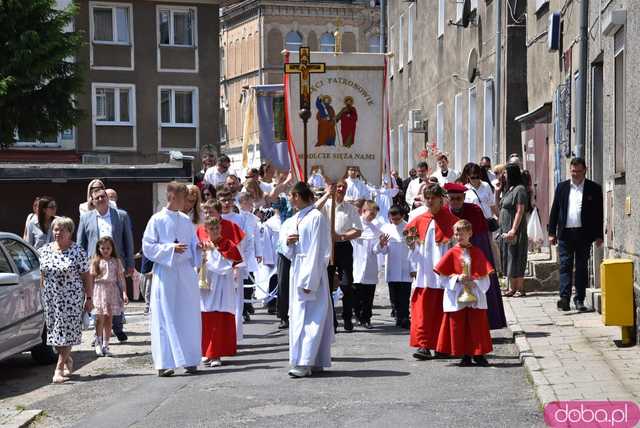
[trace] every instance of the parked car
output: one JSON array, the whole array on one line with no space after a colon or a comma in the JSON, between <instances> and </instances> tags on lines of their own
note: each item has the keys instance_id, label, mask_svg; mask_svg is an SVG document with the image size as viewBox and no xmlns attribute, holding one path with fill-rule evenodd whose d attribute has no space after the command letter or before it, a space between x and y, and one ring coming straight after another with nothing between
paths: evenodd
<instances>
[{"instance_id":1,"label":"parked car","mask_svg":"<svg viewBox=\"0 0 640 428\"><path fill-rule=\"evenodd\" d=\"M46 327L41 297L39 260L37 252L31 246L18 236L10 233L0 232L0 361L20 352L30 351L35 361L41 364L50 364L56 361L57 357L52 347L46 345Z\"/></svg>"}]
</instances>

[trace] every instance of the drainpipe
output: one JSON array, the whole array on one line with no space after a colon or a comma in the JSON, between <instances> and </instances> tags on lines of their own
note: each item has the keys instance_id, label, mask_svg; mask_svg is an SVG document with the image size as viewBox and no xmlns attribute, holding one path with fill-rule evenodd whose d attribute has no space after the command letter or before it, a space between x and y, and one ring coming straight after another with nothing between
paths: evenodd
<instances>
[{"instance_id":1,"label":"drainpipe","mask_svg":"<svg viewBox=\"0 0 640 428\"><path fill-rule=\"evenodd\" d=\"M579 83L577 103L576 134L576 140L575 155L578 157L584 157L584 150L586 139L586 109L587 87L587 73L588 51L588 0L581 0L580 5L581 10L580 19L580 46Z\"/></svg>"},{"instance_id":2,"label":"drainpipe","mask_svg":"<svg viewBox=\"0 0 640 428\"><path fill-rule=\"evenodd\" d=\"M500 163L501 156L501 113L502 59L502 33L501 29L502 25L502 4L503 0L496 0L495 5L496 41L495 56L496 54L495 65L496 63L495 79L494 132L494 163L496 164Z\"/></svg>"}]
</instances>

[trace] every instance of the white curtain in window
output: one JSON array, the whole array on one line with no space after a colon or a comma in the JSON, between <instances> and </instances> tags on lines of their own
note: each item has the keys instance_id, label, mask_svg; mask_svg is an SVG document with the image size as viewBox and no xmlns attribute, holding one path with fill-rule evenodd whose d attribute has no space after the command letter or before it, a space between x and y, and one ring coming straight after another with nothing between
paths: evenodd
<instances>
[{"instance_id":1,"label":"white curtain in window","mask_svg":"<svg viewBox=\"0 0 640 428\"><path fill-rule=\"evenodd\" d=\"M326 32L321 36L320 41L320 51L323 52L334 52L335 50L335 38L333 34Z\"/></svg>"},{"instance_id":2,"label":"white curtain in window","mask_svg":"<svg viewBox=\"0 0 640 428\"><path fill-rule=\"evenodd\" d=\"M116 10L117 37L117 41L123 43L129 43L130 39L129 34L129 8L118 7Z\"/></svg>"},{"instance_id":3,"label":"white curtain in window","mask_svg":"<svg viewBox=\"0 0 640 428\"><path fill-rule=\"evenodd\" d=\"M161 123L171 123L171 90L161 90Z\"/></svg>"},{"instance_id":4,"label":"white curtain in window","mask_svg":"<svg viewBox=\"0 0 640 428\"><path fill-rule=\"evenodd\" d=\"M93 8L94 28L94 40L99 41L113 41L113 30L112 9L100 8Z\"/></svg>"},{"instance_id":5,"label":"white curtain in window","mask_svg":"<svg viewBox=\"0 0 640 428\"><path fill-rule=\"evenodd\" d=\"M170 44L169 23L170 25L170 11L165 10L161 10L159 20L160 18L160 44Z\"/></svg>"},{"instance_id":6,"label":"white curtain in window","mask_svg":"<svg viewBox=\"0 0 640 428\"><path fill-rule=\"evenodd\" d=\"M187 92L181 91L175 91L175 123L184 123L189 124L193 123L193 106L192 101L193 95L191 91Z\"/></svg>"},{"instance_id":7,"label":"white curtain in window","mask_svg":"<svg viewBox=\"0 0 640 428\"><path fill-rule=\"evenodd\" d=\"M192 18L190 12L174 12L173 18L174 20L174 45L182 45L189 46L193 44L192 29Z\"/></svg>"}]
</instances>

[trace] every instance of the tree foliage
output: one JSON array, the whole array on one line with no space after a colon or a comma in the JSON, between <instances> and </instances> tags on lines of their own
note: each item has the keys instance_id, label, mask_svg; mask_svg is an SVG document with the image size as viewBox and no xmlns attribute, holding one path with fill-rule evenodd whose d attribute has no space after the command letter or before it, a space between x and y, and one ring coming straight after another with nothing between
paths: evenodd
<instances>
[{"instance_id":1,"label":"tree foliage","mask_svg":"<svg viewBox=\"0 0 640 428\"><path fill-rule=\"evenodd\" d=\"M5 147L14 143L16 129L23 136L43 140L77 124L83 115L77 106L73 96L81 92L83 84L83 68L76 60L82 44L81 34L69 31L77 11L75 5L63 10L56 10L54 0L0 0L0 146Z\"/></svg>"}]
</instances>

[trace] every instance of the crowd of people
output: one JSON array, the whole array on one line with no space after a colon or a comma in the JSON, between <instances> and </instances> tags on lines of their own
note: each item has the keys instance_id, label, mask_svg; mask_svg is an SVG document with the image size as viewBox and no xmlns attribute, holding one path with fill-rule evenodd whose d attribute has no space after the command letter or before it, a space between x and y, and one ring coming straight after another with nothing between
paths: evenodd
<instances>
[{"instance_id":1,"label":"crowd of people","mask_svg":"<svg viewBox=\"0 0 640 428\"><path fill-rule=\"evenodd\" d=\"M530 179L517 156L512 156L507 164L492 168L489 157L467 165L459 172L449 168L447 153L438 153L434 172L424 160L403 181L394 170L379 186L368 185L357 166L349 167L344 178L332 184L316 166L306 182L295 182L291 173L277 171L268 163L246 171L243 179L231 171L228 156L203 155L203 168L191 184L172 182L166 186L167 206L150 218L142 240L143 292L151 319L151 349L155 368L160 377L172 376L177 367L193 374L200 365L215 367L222 365L222 358L234 356L258 301L279 320L278 328L289 330L291 377L306 377L331 366L331 344L340 327L347 331L373 328L375 290L381 279L387 283L392 313L398 328L407 330L415 359L426 360L443 356L461 357L460 366L490 364L485 357L492 350L490 330L506 327L499 276L509 279L504 296L525 297L523 280L527 263L527 216L533 205ZM94 345L97 356L110 356L109 343L113 331L120 341L127 340L122 328L123 309L128 300L125 282L135 274L131 223L126 212L116 207L117 193L96 179L89 184L74 244L71 239L75 226L68 217L57 217L54 199L40 196L25 226L25 238L41 252L48 343L58 348L59 360L52 381L65 382L74 370L69 347L80 343L82 314L94 310L96 331ZM342 311L335 310L340 299Z\"/></svg>"}]
</instances>

